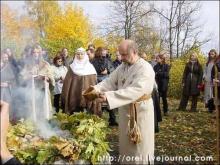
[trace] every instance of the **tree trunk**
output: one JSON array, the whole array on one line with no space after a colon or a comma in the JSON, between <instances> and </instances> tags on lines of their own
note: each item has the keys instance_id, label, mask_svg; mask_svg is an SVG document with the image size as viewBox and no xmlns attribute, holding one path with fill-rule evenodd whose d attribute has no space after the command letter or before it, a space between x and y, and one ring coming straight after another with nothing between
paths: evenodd
<instances>
[{"instance_id":1,"label":"tree trunk","mask_svg":"<svg viewBox=\"0 0 220 165\"><path fill-rule=\"evenodd\" d=\"M177 22L177 43L176 47L177 45L176 49L177 48L176 56L178 59L179 55L179 45L180 41L179 43L180 38L180 34L181 22L181 4L180 3L182 2L178 2L179 7L179 11L177 19L178 19Z\"/></svg>"},{"instance_id":2,"label":"tree trunk","mask_svg":"<svg viewBox=\"0 0 220 165\"><path fill-rule=\"evenodd\" d=\"M173 57L173 53L172 48L173 50L172 45L173 45L172 42L172 23L170 19L169 21L169 47L170 55L170 59L171 61Z\"/></svg>"}]
</instances>

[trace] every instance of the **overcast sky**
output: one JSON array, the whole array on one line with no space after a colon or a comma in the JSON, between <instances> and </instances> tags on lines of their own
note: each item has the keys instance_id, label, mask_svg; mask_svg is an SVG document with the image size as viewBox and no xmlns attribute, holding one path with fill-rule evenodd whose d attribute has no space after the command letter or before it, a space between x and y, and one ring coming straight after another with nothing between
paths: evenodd
<instances>
[{"instance_id":1,"label":"overcast sky","mask_svg":"<svg viewBox=\"0 0 220 165\"><path fill-rule=\"evenodd\" d=\"M201 35L204 36L208 36L206 35L212 34L212 41L211 41L202 47L203 52L205 53L209 51L210 49L214 48L218 50L219 52L219 1L201 1L202 7L200 13L200 18L199 22L204 25L203 28ZM100 25L102 19L103 20L109 14L108 11L108 4L112 2L108 1L72 1L72 3L77 4L83 8L86 15L88 15L90 19L94 24L99 25ZM7 1L6 3L10 5L10 7L12 7L17 11L22 12L23 10L22 6L24 5L24 1ZM159 2L159 1L155 3L158 4L163 3L165 4L169 2L167 1ZM58 3L63 4L64 2L65 1L61 1Z\"/></svg>"}]
</instances>

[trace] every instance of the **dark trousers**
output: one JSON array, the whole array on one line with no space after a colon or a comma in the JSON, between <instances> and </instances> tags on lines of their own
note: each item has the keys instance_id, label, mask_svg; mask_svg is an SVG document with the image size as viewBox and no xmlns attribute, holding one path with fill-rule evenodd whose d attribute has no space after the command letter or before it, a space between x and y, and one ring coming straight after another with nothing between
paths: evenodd
<instances>
[{"instance_id":1,"label":"dark trousers","mask_svg":"<svg viewBox=\"0 0 220 165\"><path fill-rule=\"evenodd\" d=\"M54 105L56 112L59 112L60 104L60 100L61 100L60 97L61 99L61 94L57 94L55 95L54 96ZM61 101L61 108L64 109L64 103Z\"/></svg>"},{"instance_id":2,"label":"dark trousers","mask_svg":"<svg viewBox=\"0 0 220 165\"><path fill-rule=\"evenodd\" d=\"M166 113L168 112L168 108L167 97L167 91L163 91L165 92L159 92L159 103L160 101L160 96L162 98L163 106L163 112Z\"/></svg>"},{"instance_id":3,"label":"dark trousers","mask_svg":"<svg viewBox=\"0 0 220 165\"><path fill-rule=\"evenodd\" d=\"M207 107L209 112L211 113L215 110L214 99L212 97L209 101L208 99L208 102L206 106Z\"/></svg>"},{"instance_id":4,"label":"dark trousers","mask_svg":"<svg viewBox=\"0 0 220 165\"><path fill-rule=\"evenodd\" d=\"M186 110L186 109L188 102L190 96L188 95L182 95L181 101L179 107L179 109ZM197 103L198 97L197 95L193 95L192 97L191 110L192 111L196 111L197 107Z\"/></svg>"}]
</instances>

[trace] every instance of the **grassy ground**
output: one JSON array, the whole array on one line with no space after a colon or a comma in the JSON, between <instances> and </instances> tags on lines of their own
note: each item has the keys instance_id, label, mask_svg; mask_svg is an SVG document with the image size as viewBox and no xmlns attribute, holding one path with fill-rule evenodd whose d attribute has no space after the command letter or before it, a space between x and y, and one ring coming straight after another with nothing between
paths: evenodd
<instances>
[{"instance_id":1,"label":"grassy ground","mask_svg":"<svg viewBox=\"0 0 220 165\"><path fill-rule=\"evenodd\" d=\"M179 102L178 100L169 99L169 107L170 111L169 116L165 116L160 124L160 132L155 135L155 156L157 156L157 160L162 159L162 158L167 160L169 156L172 161L164 161L163 164L205 164L213 164L216 159L217 152L216 147L216 120L213 114L208 113L203 104L198 102L198 112L180 111L176 111L178 106ZM113 126L111 134L108 136L112 150L111 155L118 156L118 128ZM156 164L162 164L162 160L154 162ZM104 118L108 119L108 114L105 113ZM199 161L194 161L197 158L203 159ZM186 161L181 161L182 158ZM175 156L179 156L178 158ZM212 159L212 161L208 160Z\"/></svg>"}]
</instances>

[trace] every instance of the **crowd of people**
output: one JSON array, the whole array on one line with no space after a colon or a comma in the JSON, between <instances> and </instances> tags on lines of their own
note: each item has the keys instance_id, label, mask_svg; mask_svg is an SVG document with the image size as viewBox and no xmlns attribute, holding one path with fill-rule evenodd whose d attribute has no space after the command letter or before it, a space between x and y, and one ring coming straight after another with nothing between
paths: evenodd
<instances>
[{"instance_id":1,"label":"crowd of people","mask_svg":"<svg viewBox=\"0 0 220 165\"><path fill-rule=\"evenodd\" d=\"M70 54L67 48L63 48L57 53L53 59L50 59L46 50L42 49L40 45L31 46L26 47L19 60L17 60L9 47L1 52L1 100L7 102L10 106L10 121L13 122L21 118L49 118L53 113L61 111L70 115L77 112L85 112L97 115L101 117L104 110L109 113L109 126L119 126L119 132L120 154L124 155L131 154L142 154L152 156L154 145L154 132L159 132L159 124L162 120L162 108L164 116L169 116L169 108L167 99L170 65L166 63L167 55L162 53L155 55L153 60L146 62L145 56L139 56L136 44L130 40L123 40L119 46L115 54L116 59L113 61L108 49L103 47L96 48L93 44L88 45L88 49L79 48L74 51L74 55ZM203 70L196 53L192 52L183 72L182 85L182 95L178 110L186 110L189 98L192 97L192 102L190 111L197 111L197 101L200 94L202 84L205 83L204 100L209 112L215 111L215 106L220 104L219 100L214 100L214 95L217 91L218 98L220 98L220 85L214 91L214 84L219 82L220 63L219 56L213 48L209 53L207 62ZM89 89L95 91L97 99L86 99L82 94ZM127 128L132 142L137 143L141 141L141 145L135 148L125 136L127 136L124 132ZM119 118L117 123L115 112L118 110ZM161 97L163 105L161 109L160 104ZM33 109L37 112L33 117ZM149 110L154 108L154 112ZM48 112L44 112L45 108ZM25 113L20 112L25 111Z\"/></svg>"},{"instance_id":2,"label":"crowd of people","mask_svg":"<svg viewBox=\"0 0 220 165\"><path fill-rule=\"evenodd\" d=\"M35 86L43 91L45 87L40 81L46 78L49 85L48 95L50 99L50 90L53 94L53 106L54 112L59 112L61 110L66 113L73 114L74 112L87 111L101 116L103 111L106 110L109 114L109 125L118 125L116 121L115 111L109 110L108 106L104 104L100 105L94 102L89 104L85 102L82 95L82 91L91 86L103 81L105 79L122 63L119 51L114 52L116 58L113 62L107 48L101 47L95 48L94 44L89 44L87 50L81 48L77 49L74 55L70 55L67 48L62 48L53 59L50 59L46 50L42 49L40 45L35 45L34 47L26 46L19 60L16 59L10 48L7 48L1 52L1 99L6 101L13 106L13 103L17 103L18 101L25 102L29 98L28 102L31 102L29 95L24 94L23 99L17 100L17 96L16 89L19 86L32 88L31 80L33 75L35 75ZM216 51L213 49L209 52L207 62L203 70L194 51L190 56L189 62L186 65L183 73L182 86L183 87L181 100L177 110L186 110L189 98L192 97L191 111L197 111L197 101L200 94L200 85L204 85L204 101L209 112L213 112L215 108L213 90L214 69L215 63L218 69L218 56ZM160 98L162 98L164 116L168 115L168 108L167 95L169 80L169 73L170 67L165 60L167 59L166 54L159 54L155 55L153 61L148 61L153 67L155 74L155 78L154 91L152 95L154 101L155 113L157 117L157 121L161 121ZM15 108L12 108L10 116L12 120L17 117ZM35 96L42 100L43 92ZM50 106L50 110L52 110L51 102L49 99L47 102ZM140 56L144 59L146 59L146 54Z\"/></svg>"},{"instance_id":3,"label":"crowd of people","mask_svg":"<svg viewBox=\"0 0 220 165\"><path fill-rule=\"evenodd\" d=\"M72 114L75 112L86 111L101 116L103 110L107 110L109 114L109 125L113 126L118 125L115 115L115 111L110 111L106 104L98 104L95 102L86 102L82 95L82 91L90 86L102 81L108 77L110 73L114 71L121 62L119 53L115 61L112 61L107 49L102 47L95 48L95 46L91 44L86 51L83 47L76 50L74 55L70 55L67 48L63 48L57 53L53 59L50 59L46 50L42 49L40 45L36 45L32 47L26 46L22 54L20 59L16 60L15 56L12 53L11 49L7 48L1 52L1 99L9 103L11 108L10 120L13 121L22 117L27 118L31 117L32 110L33 108L41 112L48 105L50 113L61 111L65 113ZM46 85L48 89L45 94ZM43 117L40 114L36 117ZM35 105L32 105L34 99ZM50 97L52 93L53 97ZM49 99L53 98L53 101ZM33 89L33 84L34 86L34 92ZM52 101L53 103L53 109L52 106Z\"/></svg>"}]
</instances>

